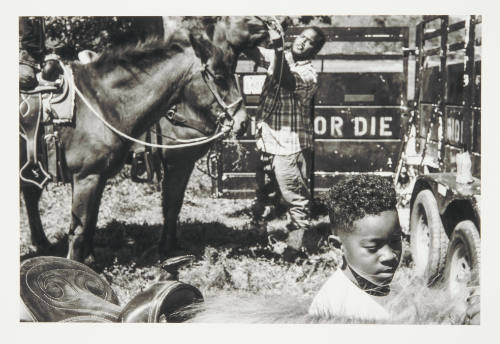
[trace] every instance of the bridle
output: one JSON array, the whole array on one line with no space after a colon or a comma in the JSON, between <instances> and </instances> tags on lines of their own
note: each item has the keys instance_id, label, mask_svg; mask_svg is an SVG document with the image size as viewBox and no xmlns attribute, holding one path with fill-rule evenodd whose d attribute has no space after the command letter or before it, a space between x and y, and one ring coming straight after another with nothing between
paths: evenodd
<instances>
[{"instance_id":1,"label":"bridle","mask_svg":"<svg viewBox=\"0 0 500 344\"><path fill-rule=\"evenodd\" d=\"M240 108L243 102L243 98L241 96L241 91L240 86L238 80L235 80L238 92L240 96L237 100L232 103L228 105L226 104L218 92L216 87L214 87L215 73L211 71L207 63L204 63L200 71L203 79L205 83L215 98L218 104L223 110L217 113L215 122L220 126L227 126L227 121L229 121L230 128L232 128L234 124L234 117L236 113ZM234 110L231 114L230 110L234 108Z\"/></svg>"},{"instance_id":2,"label":"bridle","mask_svg":"<svg viewBox=\"0 0 500 344\"><path fill-rule=\"evenodd\" d=\"M241 107L243 100L238 80L235 80L240 97L235 101L228 105L224 101L217 90L217 88L214 84L215 74L205 62L199 70L205 83L215 98L218 105L222 110L215 115L215 121L217 125L217 129L213 135L187 140L176 140L183 143L170 145L152 143L134 138L120 131L107 121L102 115L97 112L72 80L73 85L76 92L82 100L89 108L93 114L97 117L111 130L118 135L130 141L146 146L154 148L169 149L178 149L202 145L222 138L227 135L232 129L234 125L234 116ZM61 62L62 69L64 67ZM234 111L230 111L234 108Z\"/></svg>"}]
</instances>

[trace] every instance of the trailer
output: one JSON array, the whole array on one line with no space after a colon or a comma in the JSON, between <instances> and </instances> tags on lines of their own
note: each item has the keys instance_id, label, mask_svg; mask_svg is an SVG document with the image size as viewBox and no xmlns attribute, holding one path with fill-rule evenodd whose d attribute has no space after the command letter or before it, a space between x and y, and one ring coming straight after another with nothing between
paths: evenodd
<instances>
[{"instance_id":1,"label":"trailer","mask_svg":"<svg viewBox=\"0 0 500 344\"><path fill-rule=\"evenodd\" d=\"M409 125L409 139L405 141L404 152L396 180L411 180L412 188L410 202L410 245L416 272L431 284L443 280L453 294L468 285L479 285L480 248L481 134L481 17L471 16L464 20L452 22L448 16L431 16L417 25L415 54L416 58L415 95ZM462 181L463 173L472 175Z\"/></svg>"},{"instance_id":2,"label":"trailer","mask_svg":"<svg viewBox=\"0 0 500 344\"><path fill-rule=\"evenodd\" d=\"M396 168L402 142L401 118L407 112L408 58L409 32L409 27L328 27L323 29L326 35L326 43L322 51L329 51L328 47L342 46L341 52L318 54L313 61L318 74L319 89L314 99L314 112L311 119L314 125L314 154L310 188L312 194L325 191L340 177L355 173L376 173L392 177ZM239 142L226 140L218 146L216 163L217 176L213 184L213 193L219 197L236 198L249 198L254 196L256 188L255 173L258 156L255 143L255 121L253 120L248 132ZM242 59L238 64L237 69L248 113L254 118L266 70L256 67L252 61ZM286 31L286 40L290 42L307 27L292 27Z\"/></svg>"}]
</instances>

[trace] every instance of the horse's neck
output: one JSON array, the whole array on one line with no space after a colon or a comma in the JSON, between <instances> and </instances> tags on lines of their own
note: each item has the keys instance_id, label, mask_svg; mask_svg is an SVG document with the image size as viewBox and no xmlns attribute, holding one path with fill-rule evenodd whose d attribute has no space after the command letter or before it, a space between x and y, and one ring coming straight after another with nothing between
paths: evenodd
<instances>
[{"instance_id":1,"label":"horse's neck","mask_svg":"<svg viewBox=\"0 0 500 344\"><path fill-rule=\"evenodd\" d=\"M98 77L92 72L92 78L80 78L80 82L75 80L77 84L81 84L87 90L82 90L84 94L88 94L98 106L100 114L117 129L129 135L139 135L164 112L175 103L182 85L186 80L192 65L189 58L184 54L177 54L168 60L156 63L145 70L128 70L118 66Z\"/></svg>"}]
</instances>

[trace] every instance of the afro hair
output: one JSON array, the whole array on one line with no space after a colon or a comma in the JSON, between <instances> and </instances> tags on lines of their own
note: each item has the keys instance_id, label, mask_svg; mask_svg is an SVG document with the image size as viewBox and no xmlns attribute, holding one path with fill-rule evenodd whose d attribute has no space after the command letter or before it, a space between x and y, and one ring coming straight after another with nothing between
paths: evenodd
<instances>
[{"instance_id":1,"label":"afro hair","mask_svg":"<svg viewBox=\"0 0 500 344\"><path fill-rule=\"evenodd\" d=\"M387 178L375 175L365 175L361 174L345 178L332 187L325 196L326 204L328 208L329 217L334 230L338 230L348 232L352 229L353 222L363 218L368 215L377 215L385 211L396 209L396 193L391 181Z\"/></svg>"}]
</instances>

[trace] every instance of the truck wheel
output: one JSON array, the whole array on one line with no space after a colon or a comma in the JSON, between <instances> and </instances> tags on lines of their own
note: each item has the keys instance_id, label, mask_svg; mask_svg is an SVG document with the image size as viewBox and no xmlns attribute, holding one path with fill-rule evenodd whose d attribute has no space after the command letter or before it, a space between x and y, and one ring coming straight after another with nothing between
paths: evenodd
<instances>
[{"instance_id":1,"label":"truck wheel","mask_svg":"<svg viewBox=\"0 0 500 344\"><path fill-rule=\"evenodd\" d=\"M436 282L444 267L448 242L449 241L444 229L440 216L436 200L433 194L430 190L423 190L418 193L413 205L410 218L410 245L415 268L416 275L425 278L430 285Z\"/></svg>"},{"instance_id":2,"label":"truck wheel","mask_svg":"<svg viewBox=\"0 0 500 344\"><path fill-rule=\"evenodd\" d=\"M460 222L456 225L452 235L448 250L446 262L446 266L444 275L446 284L451 294L456 295L468 286L479 286L480 252L480 238L478 230L474 223L468 219Z\"/></svg>"}]
</instances>

